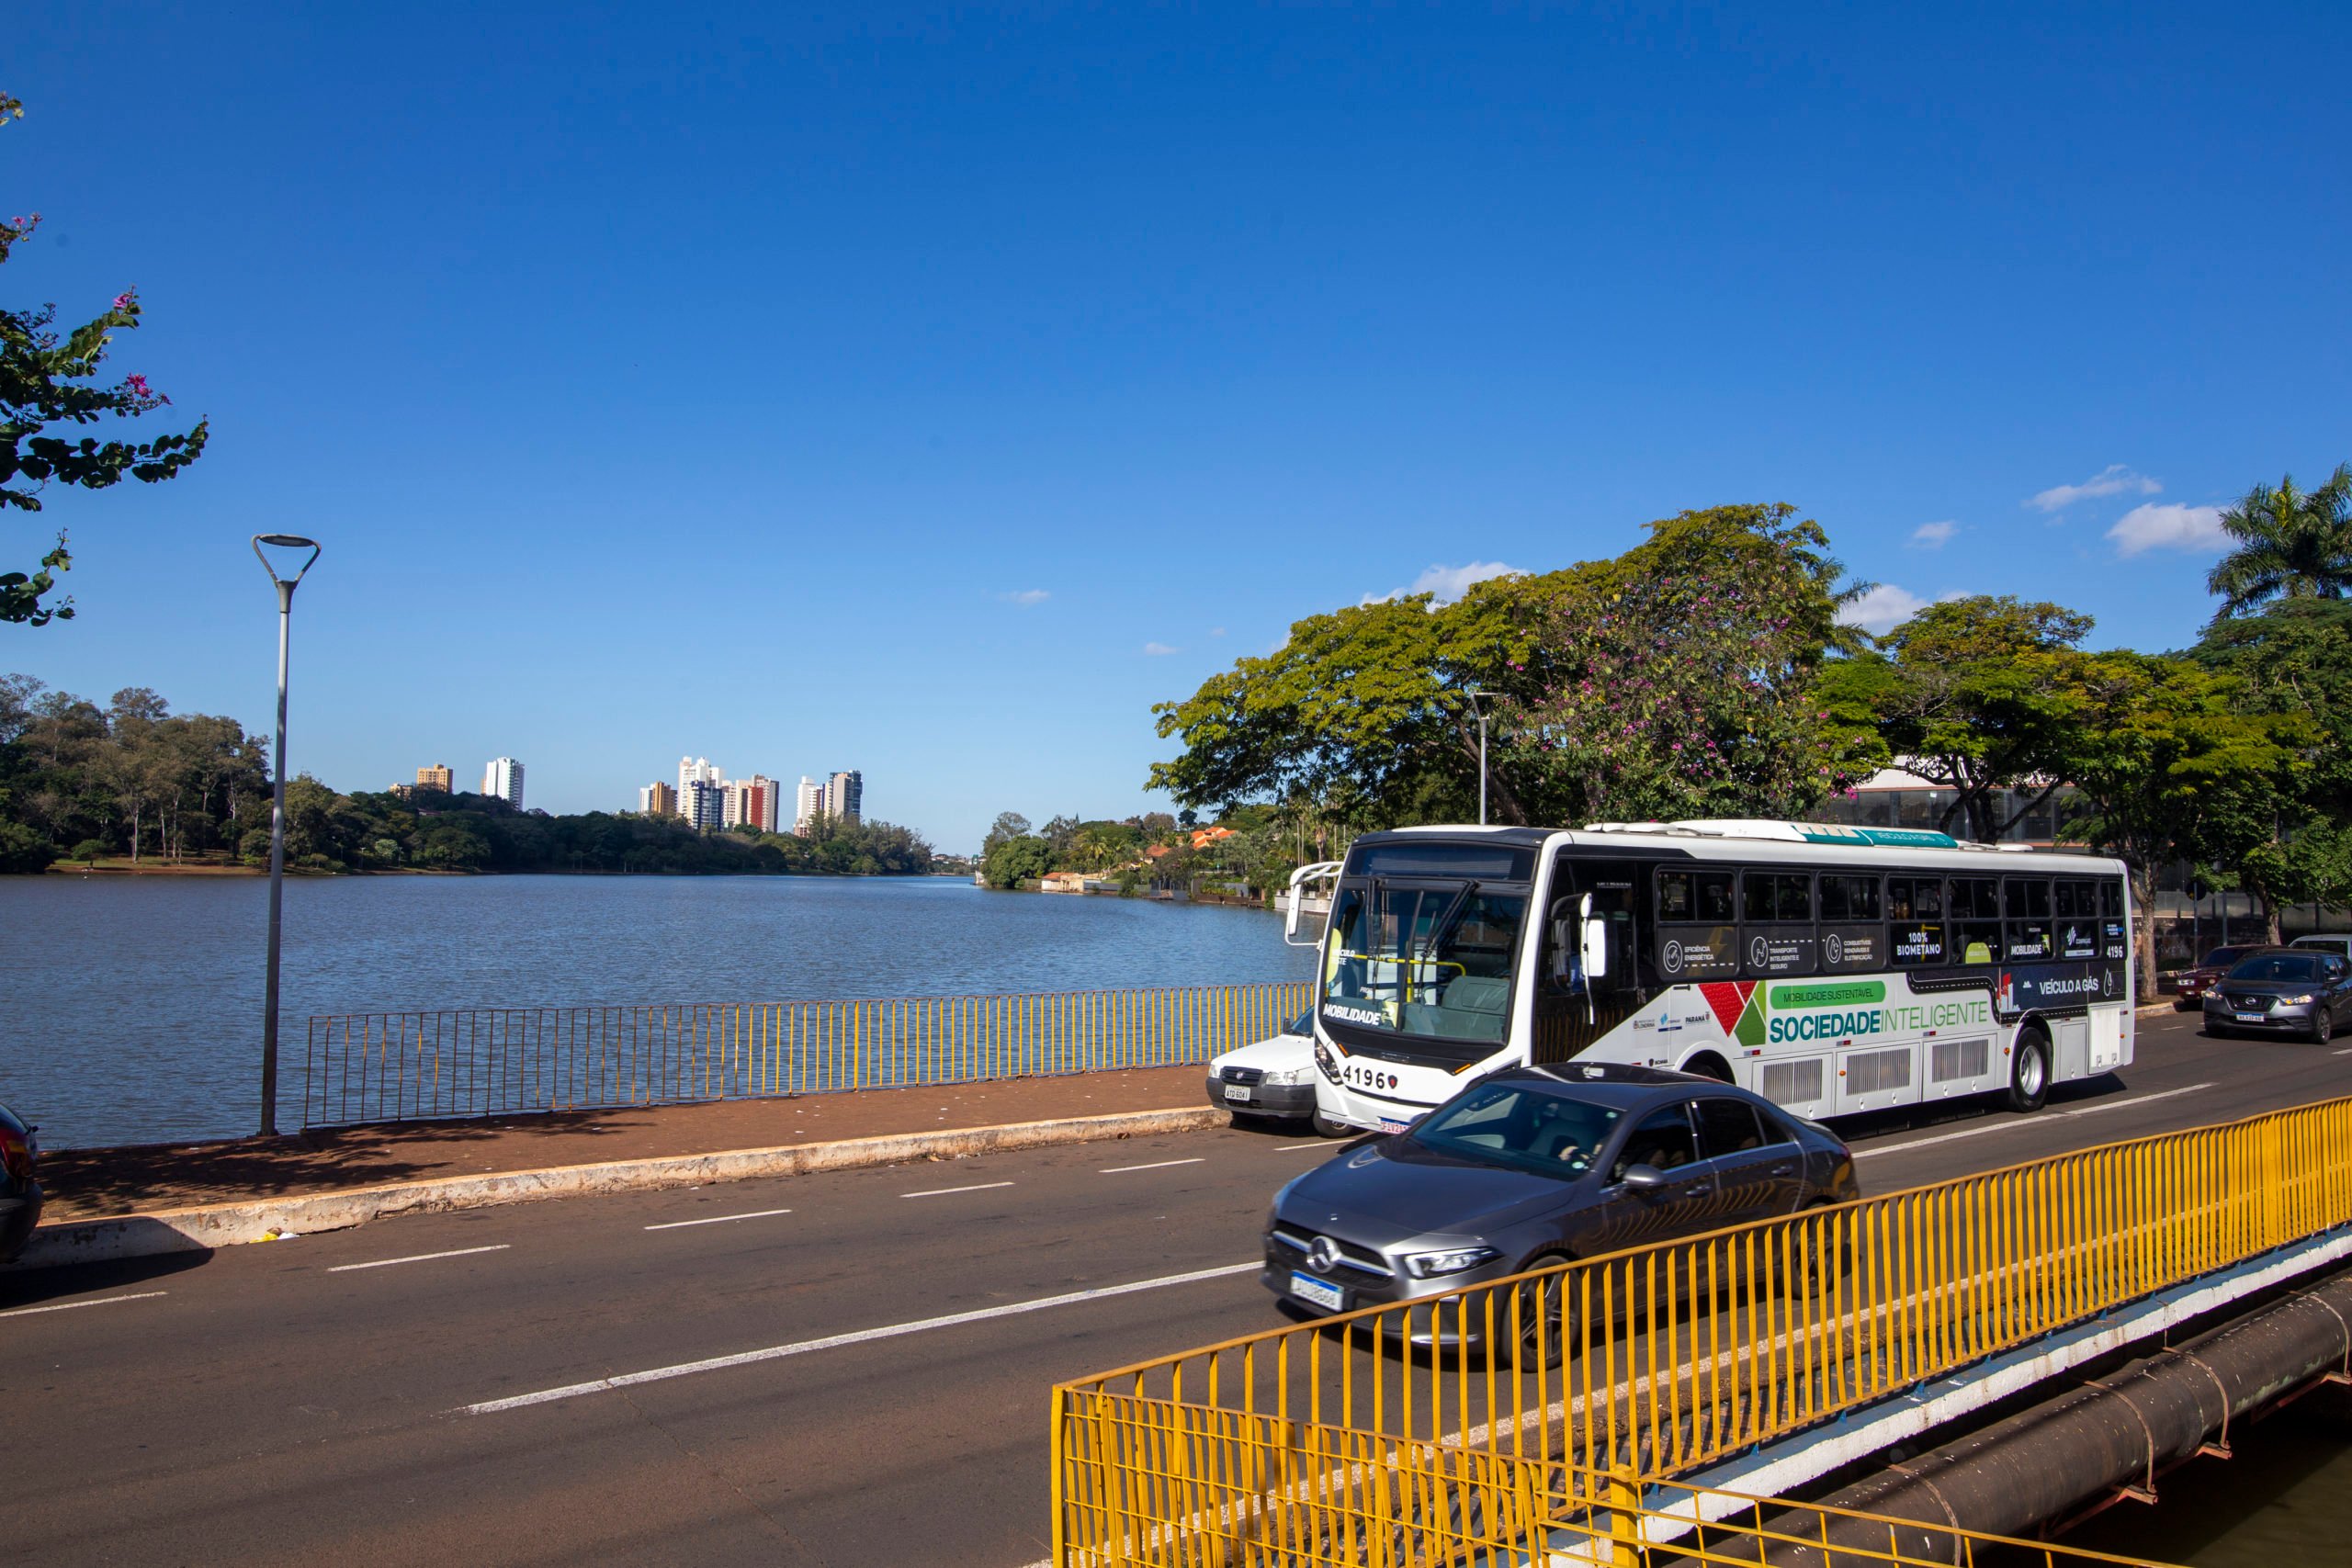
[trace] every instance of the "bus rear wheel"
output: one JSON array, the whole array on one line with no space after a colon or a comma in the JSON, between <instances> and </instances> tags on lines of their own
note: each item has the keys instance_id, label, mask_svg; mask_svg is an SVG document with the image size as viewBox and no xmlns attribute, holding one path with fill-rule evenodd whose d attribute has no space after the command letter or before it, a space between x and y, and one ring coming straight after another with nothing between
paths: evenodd
<instances>
[{"instance_id":1,"label":"bus rear wheel","mask_svg":"<svg viewBox=\"0 0 2352 1568\"><path fill-rule=\"evenodd\" d=\"M2050 1049L2047 1034L2038 1026L2030 1026L2019 1032L2012 1055L2012 1068L2006 1100L2010 1109L2024 1114L2039 1111L2046 1102L2050 1086Z\"/></svg>"},{"instance_id":2,"label":"bus rear wheel","mask_svg":"<svg viewBox=\"0 0 2352 1568\"><path fill-rule=\"evenodd\" d=\"M1690 1074L1713 1079L1727 1085L1736 1083L1735 1076L1729 1065L1719 1055L1713 1052L1702 1052L1686 1064L1682 1070Z\"/></svg>"}]
</instances>

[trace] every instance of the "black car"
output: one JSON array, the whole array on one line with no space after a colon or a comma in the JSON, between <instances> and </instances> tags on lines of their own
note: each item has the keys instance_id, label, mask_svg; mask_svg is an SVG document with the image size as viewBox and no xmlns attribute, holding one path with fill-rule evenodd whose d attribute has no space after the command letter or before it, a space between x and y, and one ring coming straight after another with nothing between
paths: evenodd
<instances>
[{"instance_id":1,"label":"black car","mask_svg":"<svg viewBox=\"0 0 2352 1568\"><path fill-rule=\"evenodd\" d=\"M1509 1068L1476 1082L1403 1132L1363 1145L1292 1181L1278 1193L1265 1230L1262 1284L1299 1310L1334 1312L1435 1296L1556 1261L1685 1236L1860 1196L1850 1152L1828 1129L1792 1116L1758 1095L1708 1078L1640 1066L1571 1064Z\"/></svg>"},{"instance_id":2,"label":"black car","mask_svg":"<svg viewBox=\"0 0 2352 1568\"><path fill-rule=\"evenodd\" d=\"M2256 952L2240 960L2205 996L2203 1010L2206 1032L2219 1037L2240 1032L2297 1035L2323 1043L2332 1039L2338 1026L2352 1021L2352 961L2319 949L2271 949Z\"/></svg>"},{"instance_id":3,"label":"black car","mask_svg":"<svg viewBox=\"0 0 2352 1568\"><path fill-rule=\"evenodd\" d=\"M0 1106L0 1262L14 1260L40 1220L44 1199L37 1176L38 1148L37 1129L26 1123L5 1106Z\"/></svg>"}]
</instances>

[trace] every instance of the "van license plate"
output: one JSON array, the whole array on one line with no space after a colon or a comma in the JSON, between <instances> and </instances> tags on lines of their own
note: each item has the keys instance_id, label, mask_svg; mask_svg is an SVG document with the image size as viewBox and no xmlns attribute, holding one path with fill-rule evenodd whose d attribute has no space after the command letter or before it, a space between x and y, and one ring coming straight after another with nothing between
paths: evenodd
<instances>
[{"instance_id":1,"label":"van license plate","mask_svg":"<svg viewBox=\"0 0 2352 1568\"><path fill-rule=\"evenodd\" d=\"M1227 1085L1224 1089L1224 1098L1229 1101L1249 1101L1252 1097L1250 1089L1245 1086Z\"/></svg>"},{"instance_id":2,"label":"van license plate","mask_svg":"<svg viewBox=\"0 0 2352 1568\"><path fill-rule=\"evenodd\" d=\"M1342 1310L1344 1297L1340 1288L1295 1270L1290 1280L1291 1292L1301 1299L1331 1311Z\"/></svg>"}]
</instances>

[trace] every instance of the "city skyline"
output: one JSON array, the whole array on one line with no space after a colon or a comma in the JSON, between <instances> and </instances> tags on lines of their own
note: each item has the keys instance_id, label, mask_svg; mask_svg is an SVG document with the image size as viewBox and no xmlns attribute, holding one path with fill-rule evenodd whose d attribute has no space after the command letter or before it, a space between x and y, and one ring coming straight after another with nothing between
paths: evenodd
<instances>
[{"instance_id":1,"label":"city skyline","mask_svg":"<svg viewBox=\"0 0 2352 1568\"><path fill-rule=\"evenodd\" d=\"M747 778L729 779L723 768L705 756L681 755L675 788L661 780L638 787L636 810L645 814L675 815L706 830L749 825L769 833L782 830L782 782L755 772ZM820 818L854 824L864 819L862 771L838 769L820 782L808 774L801 775L796 791L791 832L806 837Z\"/></svg>"}]
</instances>

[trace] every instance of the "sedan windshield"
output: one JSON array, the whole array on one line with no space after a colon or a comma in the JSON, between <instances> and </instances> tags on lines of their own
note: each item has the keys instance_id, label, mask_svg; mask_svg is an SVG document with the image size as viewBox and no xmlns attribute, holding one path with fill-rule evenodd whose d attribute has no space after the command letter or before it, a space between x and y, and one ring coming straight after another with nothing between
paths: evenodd
<instances>
[{"instance_id":1,"label":"sedan windshield","mask_svg":"<svg viewBox=\"0 0 2352 1568\"><path fill-rule=\"evenodd\" d=\"M2323 978L2323 966L2319 955L2278 953L2256 955L2242 961L2228 973L2227 979L2231 981L2259 982L2313 983Z\"/></svg>"},{"instance_id":2,"label":"sedan windshield","mask_svg":"<svg viewBox=\"0 0 2352 1568\"><path fill-rule=\"evenodd\" d=\"M1490 1084L1472 1089L1422 1120L1408 1136L1422 1146L1455 1156L1568 1179L1578 1179L1592 1168L1622 1113L1616 1110L1527 1084Z\"/></svg>"},{"instance_id":3,"label":"sedan windshield","mask_svg":"<svg viewBox=\"0 0 2352 1568\"><path fill-rule=\"evenodd\" d=\"M1324 1001L1327 1016L1362 1027L1447 1041L1498 1043L1505 1037L1513 962L1527 900L1524 894L1484 886L1476 880L1409 886L1376 879L1341 891L1329 929L1325 957Z\"/></svg>"}]
</instances>

